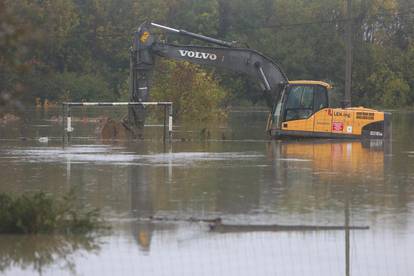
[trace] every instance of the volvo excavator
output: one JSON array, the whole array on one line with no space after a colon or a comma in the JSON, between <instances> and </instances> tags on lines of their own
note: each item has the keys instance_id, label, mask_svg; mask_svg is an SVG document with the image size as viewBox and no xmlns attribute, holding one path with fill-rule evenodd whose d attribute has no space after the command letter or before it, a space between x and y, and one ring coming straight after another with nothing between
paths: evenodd
<instances>
[{"instance_id":1,"label":"volvo excavator","mask_svg":"<svg viewBox=\"0 0 414 276\"><path fill-rule=\"evenodd\" d=\"M364 138L387 139L391 137L391 122L390 114L372 109L361 107L344 107L338 108L330 107L328 98L331 85L322 81L298 80L290 81L279 65L270 58L255 50L248 48L239 47L236 42L229 42L182 30L169 27L154 23L145 22L135 31L130 52L130 95L133 102L147 101L150 93L151 74L157 58L161 57L203 65L223 68L247 75L256 80L262 89L264 98L270 110L266 130L272 138L294 137L337 138ZM139 136L143 129L145 118L145 107L140 105L129 107L128 116L122 124L134 135ZM159 39L154 32L154 28L158 28L169 33L180 35L204 42L214 46L183 45L168 43Z\"/></svg>"}]
</instances>

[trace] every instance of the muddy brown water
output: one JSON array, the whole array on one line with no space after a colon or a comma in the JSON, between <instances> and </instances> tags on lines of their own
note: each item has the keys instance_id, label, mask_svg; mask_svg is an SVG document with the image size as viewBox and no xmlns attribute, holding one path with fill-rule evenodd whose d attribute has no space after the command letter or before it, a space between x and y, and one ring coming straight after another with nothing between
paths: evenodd
<instances>
[{"instance_id":1,"label":"muddy brown water","mask_svg":"<svg viewBox=\"0 0 414 276\"><path fill-rule=\"evenodd\" d=\"M0 127L0 192L23 193L43 190L57 197L75 187L80 206L100 207L102 216L112 227L112 232L83 237L35 235L0 235L0 275L286 275L413 275L414 229L414 112L393 112L393 139L390 143L350 141L316 140L292 141L269 141L263 131L267 113L253 110L231 111L228 122L212 124L207 134L196 127L175 125L175 141L169 146L163 146L162 129L156 121L150 121L143 140L135 142L103 141L96 139L96 119L103 111L79 111L75 118L72 144L62 148L61 126L57 120L59 110L29 111L25 120ZM348 231L236 231L223 233L209 232L208 223L185 221L190 218L211 219L218 217L228 224L245 225L275 224L288 225L344 225L347 220L350 225L369 226L368 230ZM160 221L150 221L150 216L166 218Z\"/></svg>"}]
</instances>

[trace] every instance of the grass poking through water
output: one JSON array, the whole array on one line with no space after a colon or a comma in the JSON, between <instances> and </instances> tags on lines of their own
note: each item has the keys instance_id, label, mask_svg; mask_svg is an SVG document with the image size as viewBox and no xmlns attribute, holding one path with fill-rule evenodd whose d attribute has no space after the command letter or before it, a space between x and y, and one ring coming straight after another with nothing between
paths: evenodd
<instances>
[{"instance_id":1,"label":"grass poking through water","mask_svg":"<svg viewBox=\"0 0 414 276\"><path fill-rule=\"evenodd\" d=\"M99 211L95 208L79 208L76 206L75 193L72 191L60 198L56 198L43 192L38 192L31 194L26 193L19 196L13 196L4 193L0 193L0 233L19 233L23 234L36 233L66 233L70 234L85 233L105 227L99 218Z\"/></svg>"}]
</instances>

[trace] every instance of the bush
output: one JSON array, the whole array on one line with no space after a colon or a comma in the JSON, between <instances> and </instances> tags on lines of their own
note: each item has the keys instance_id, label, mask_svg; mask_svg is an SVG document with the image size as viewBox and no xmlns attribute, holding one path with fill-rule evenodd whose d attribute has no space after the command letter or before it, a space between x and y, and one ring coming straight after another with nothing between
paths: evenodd
<instances>
[{"instance_id":1,"label":"bush","mask_svg":"<svg viewBox=\"0 0 414 276\"><path fill-rule=\"evenodd\" d=\"M151 93L152 100L157 101L172 101L174 105L174 117L182 121L187 121L201 123L205 123L214 120L225 118L226 114L224 110L220 105L227 95L226 91L220 87L217 80L210 74L196 65L185 62L178 62L166 60L160 60L157 65L153 78L154 83Z\"/></svg>"},{"instance_id":2,"label":"bush","mask_svg":"<svg viewBox=\"0 0 414 276\"><path fill-rule=\"evenodd\" d=\"M99 213L97 209L82 209L76 208L74 193L71 192L58 200L42 192L38 192L30 195L26 194L16 197L11 196L4 193L0 194L0 233L52 233L56 232L61 233L83 233L91 231L102 226L99 220Z\"/></svg>"}]
</instances>

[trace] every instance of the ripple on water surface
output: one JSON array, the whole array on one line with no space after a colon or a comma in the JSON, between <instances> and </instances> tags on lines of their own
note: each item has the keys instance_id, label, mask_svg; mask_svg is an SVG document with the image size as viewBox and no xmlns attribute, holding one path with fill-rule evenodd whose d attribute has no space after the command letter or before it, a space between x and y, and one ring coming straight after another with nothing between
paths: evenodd
<instances>
[{"instance_id":1,"label":"ripple on water surface","mask_svg":"<svg viewBox=\"0 0 414 276\"><path fill-rule=\"evenodd\" d=\"M175 152L139 154L134 152L128 151L124 148L120 147L100 146L74 146L65 148L57 147L43 147L17 148L0 151L1 158L6 159L12 159L16 162L44 162L65 163L69 161L72 163L99 163L123 165L135 164L150 165L164 165L173 163L174 166L182 166L193 165L197 161L225 161L230 160L235 161L250 160L262 158L263 154L256 152Z\"/></svg>"}]
</instances>

